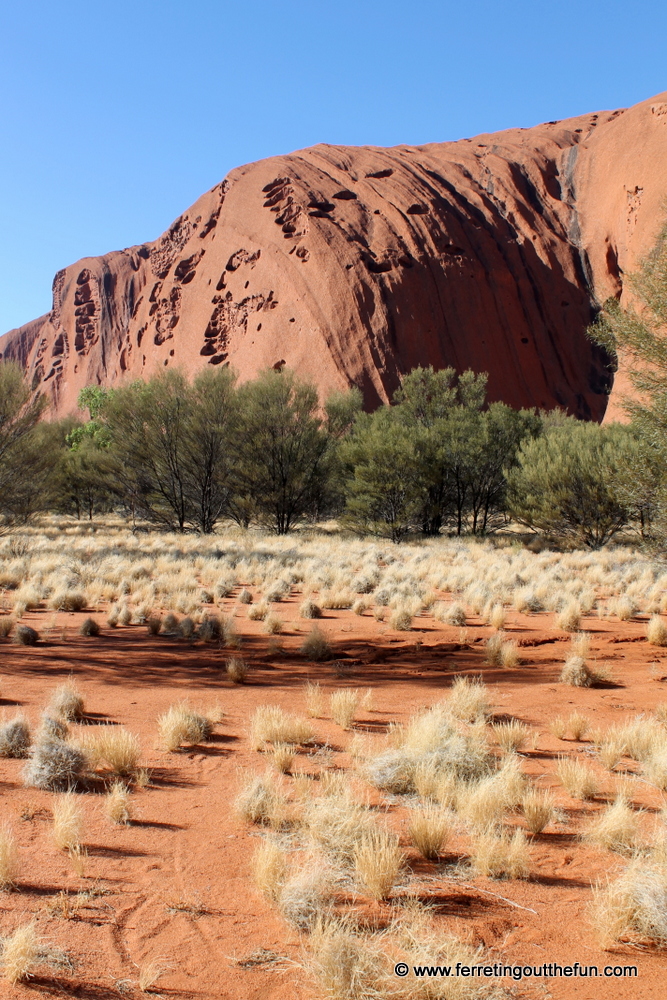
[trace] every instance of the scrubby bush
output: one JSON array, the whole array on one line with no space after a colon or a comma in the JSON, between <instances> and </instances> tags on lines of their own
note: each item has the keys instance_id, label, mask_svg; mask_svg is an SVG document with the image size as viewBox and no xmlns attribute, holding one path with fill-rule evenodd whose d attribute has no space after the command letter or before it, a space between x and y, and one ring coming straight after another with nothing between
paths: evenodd
<instances>
[{"instance_id":1,"label":"scrubby bush","mask_svg":"<svg viewBox=\"0 0 667 1000\"><path fill-rule=\"evenodd\" d=\"M319 661L330 658L332 654L331 646L326 635L318 626L314 626L304 640L300 647L301 654L310 660Z\"/></svg>"},{"instance_id":2,"label":"scrubby bush","mask_svg":"<svg viewBox=\"0 0 667 1000\"><path fill-rule=\"evenodd\" d=\"M322 614L321 608L311 599L307 599L300 605L300 616L305 619L313 619L320 618Z\"/></svg>"},{"instance_id":3,"label":"scrubby bush","mask_svg":"<svg viewBox=\"0 0 667 1000\"><path fill-rule=\"evenodd\" d=\"M179 750L183 746L193 746L206 741L210 738L212 731L212 723L208 718L194 711L185 702L172 706L164 713L158 717L158 729L161 740L166 750L172 752Z\"/></svg>"},{"instance_id":4,"label":"scrubby bush","mask_svg":"<svg viewBox=\"0 0 667 1000\"><path fill-rule=\"evenodd\" d=\"M51 698L49 705L49 711L55 716L68 721L76 720L82 718L85 714L85 707L83 698L73 683L69 682L62 685L55 690Z\"/></svg>"},{"instance_id":5,"label":"scrubby bush","mask_svg":"<svg viewBox=\"0 0 667 1000\"><path fill-rule=\"evenodd\" d=\"M235 684L243 684L247 679L249 669L247 662L240 657L231 657L226 662L226 673L230 680Z\"/></svg>"},{"instance_id":6,"label":"scrubby bush","mask_svg":"<svg viewBox=\"0 0 667 1000\"><path fill-rule=\"evenodd\" d=\"M0 724L0 757L19 758L27 757L30 748L31 738L30 727L27 719L22 715L18 715L13 719Z\"/></svg>"},{"instance_id":7,"label":"scrubby bush","mask_svg":"<svg viewBox=\"0 0 667 1000\"><path fill-rule=\"evenodd\" d=\"M100 625L93 619L89 617L84 620L84 621L79 628L79 634L83 636L92 637L96 637L100 635Z\"/></svg>"},{"instance_id":8,"label":"scrubby bush","mask_svg":"<svg viewBox=\"0 0 667 1000\"><path fill-rule=\"evenodd\" d=\"M26 625L18 624L14 630L13 641L15 644L27 646L35 646L39 640L39 633L34 629Z\"/></svg>"},{"instance_id":9,"label":"scrubby bush","mask_svg":"<svg viewBox=\"0 0 667 1000\"><path fill-rule=\"evenodd\" d=\"M66 791L77 786L85 777L88 762L85 753L81 750L59 739L45 738L35 745L31 757L24 770L25 785L49 791Z\"/></svg>"}]
</instances>

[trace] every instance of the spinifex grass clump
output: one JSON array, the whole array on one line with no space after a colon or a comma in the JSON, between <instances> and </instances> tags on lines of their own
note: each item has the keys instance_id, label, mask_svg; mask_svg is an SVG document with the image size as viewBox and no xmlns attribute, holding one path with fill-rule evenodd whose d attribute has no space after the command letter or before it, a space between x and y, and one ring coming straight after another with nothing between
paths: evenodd
<instances>
[{"instance_id":1,"label":"spinifex grass clump","mask_svg":"<svg viewBox=\"0 0 667 1000\"><path fill-rule=\"evenodd\" d=\"M192 710L186 702L183 702L172 706L158 718L158 729L160 737L165 749L170 752L175 752L183 746L194 746L206 741L210 738L212 731L212 724L210 719Z\"/></svg>"},{"instance_id":2,"label":"spinifex grass clump","mask_svg":"<svg viewBox=\"0 0 667 1000\"><path fill-rule=\"evenodd\" d=\"M20 624L16 626L14 630L13 641L15 644L27 646L35 646L39 640L39 633L34 629L28 626Z\"/></svg>"},{"instance_id":3,"label":"spinifex grass clump","mask_svg":"<svg viewBox=\"0 0 667 1000\"><path fill-rule=\"evenodd\" d=\"M83 815L81 807L75 794L71 792L66 792L53 799L53 837L57 847L62 850L73 851L81 845L81 832L83 820Z\"/></svg>"},{"instance_id":4,"label":"spinifex grass clump","mask_svg":"<svg viewBox=\"0 0 667 1000\"><path fill-rule=\"evenodd\" d=\"M277 783L277 775L267 774L246 777L240 792L235 802L236 812L247 822L278 828L284 824L287 815L288 805L286 797Z\"/></svg>"},{"instance_id":5,"label":"spinifex grass clump","mask_svg":"<svg viewBox=\"0 0 667 1000\"><path fill-rule=\"evenodd\" d=\"M137 773L141 751L141 745L137 736L120 726L103 725L95 727L85 727L83 732L79 733L78 741L94 765L105 764L113 774L123 777L131 777Z\"/></svg>"},{"instance_id":6,"label":"spinifex grass clump","mask_svg":"<svg viewBox=\"0 0 667 1000\"><path fill-rule=\"evenodd\" d=\"M360 692L355 689L343 689L332 692L330 703L332 720L344 730L349 730L353 724L360 700Z\"/></svg>"},{"instance_id":7,"label":"spinifex grass clump","mask_svg":"<svg viewBox=\"0 0 667 1000\"><path fill-rule=\"evenodd\" d=\"M655 944L663 948L667 943L667 867L663 864L653 864L645 858L636 857L618 878L598 885L594 891L592 907L592 916L602 942L604 946L620 941Z\"/></svg>"},{"instance_id":8,"label":"spinifex grass clump","mask_svg":"<svg viewBox=\"0 0 667 1000\"><path fill-rule=\"evenodd\" d=\"M17 847L16 840L12 831L8 825L2 825L0 828L0 892L10 890L14 884L17 871Z\"/></svg>"},{"instance_id":9,"label":"spinifex grass clump","mask_svg":"<svg viewBox=\"0 0 667 1000\"><path fill-rule=\"evenodd\" d=\"M480 834L474 843L470 859L475 874L493 878L510 878L514 879L527 878L529 874L529 853L525 833L517 829L511 837L507 834L488 831Z\"/></svg>"},{"instance_id":10,"label":"spinifex grass clump","mask_svg":"<svg viewBox=\"0 0 667 1000\"><path fill-rule=\"evenodd\" d=\"M15 718L0 724L0 757L15 758L23 758L28 756L31 742L30 726L25 716L18 714Z\"/></svg>"},{"instance_id":11,"label":"spinifex grass clump","mask_svg":"<svg viewBox=\"0 0 667 1000\"><path fill-rule=\"evenodd\" d=\"M105 811L107 816L112 823L126 825L130 823L132 818L131 797L128 787L122 782L117 780L113 782L106 796L105 805Z\"/></svg>"},{"instance_id":12,"label":"spinifex grass clump","mask_svg":"<svg viewBox=\"0 0 667 1000\"><path fill-rule=\"evenodd\" d=\"M67 682L56 689L53 694L49 706L49 710L52 715L70 721L76 720L82 718L85 713L85 707L83 698L78 690L72 682Z\"/></svg>"},{"instance_id":13,"label":"spinifex grass clump","mask_svg":"<svg viewBox=\"0 0 667 1000\"><path fill-rule=\"evenodd\" d=\"M318 626L314 626L301 645L300 650L303 656L310 660L317 661L321 661L330 658L332 654L331 647L326 635Z\"/></svg>"},{"instance_id":14,"label":"spinifex grass clump","mask_svg":"<svg viewBox=\"0 0 667 1000\"><path fill-rule=\"evenodd\" d=\"M46 737L38 741L33 749L31 757L24 770L25 785L51 791L65 791L78 785L85 777L88 767L88 761L84 752L56 737Z\"/></svg>"},{"instance_id":15,"label":"spinifex grass clump","mask_svg":"<svg viewBox=\"0 0 667 1000\"><path fill-rule=\"evenodd\" d=\"M593 798L598 792L598 781L593 771L578 761L563 757L559 759L557 767L557 774L566 790L572 797L584 800Z\"/></svg>"},{"instance_id":16,"label":"spinifex grass clump","mask_svg":"<svg viewBox=\"0 0 667 1000\"><path fill-rule=\"evenodd\" d=\"M425 859L434 860L439 857L455 827L455 818L451 812L433 804L428 804L412 811L409 818L408 833L412 843Z\"/></svg>"},{"instance_id":17,"label":"spinifex grass clump","mask_svg":"<svg viewBox=\"0 0 667 1000\"><path fill-rule=\"evenodd\" d=\"M226 673L230 680L235 684L244 684L247 678L249 669L248 665L244 659L240 657L230 657L226 662Z\"/></svg>"},{"instance_id":18,"label":"spinifex grass clump","mask_svg":"<svg viewBox=\"0 0 667 1000\"><path fill-rule=\"evenodd\" d=\"M615 802L603 810L587 827L583 837L589 842L597 846L620 853L631 854L636 851L638 844L639 821L638 816L623 797L618 797Z\"/></svg>"},{"instance_id":19,"label":"spinifex grass clump","mask_svg":"<svg viewBox=\"0 0 667 1000\"><path fill-rule=\"evenodd\" d=\"M527 828L532 834L539 834L552 822L556 814L554 799L550 792L532 789L524 795L521 805Z\"/></svg>"},{"instance_id":20,"label":"spinifex grass clump","mask_svg":"<svg viewBox=\"0 0 667 1000\"><path fill-rule=\"evenodd\" d=\"M379 900L386 899L391 893L400 873L404 859L399 846L399 839L396 834L382 827L370 827L363 834L355 845L353 855L355 871L361 886L372 898Z\"/></svg>"},{"instance_id":21,"label":"spinifex grass clump","mask_svg":"<svg viewBox=\"0 0 667 1000\"><path fill-rule=\"evenodd\" d=\"M473 730L462 732L452 718L450 701L436 705L410 719L406 726L391 733L392 746L366 762L364 772L368 781L376 787L386 791L400 794L415 791L417 774L423 774L424 769L450 774L461 780L474 780L489 772L491 764L488 748ZM466 714L473 710L476 698L466 704ZM455 707L462 708L460 701Z\"/></svg>"},{"instance_id":22,"label":"spinifex grass clump","mask_svg":"<svg viewBox=\"0 0 667 1000\"><path fill-rule=\"evenodd\" d=\"M266 743L279 744L306 744L312 740L314 733L312 726L307 720L285 712L279 706L269 705L258 706L251 718L250 733L251 744L253 749L260 750Z\"/></svg>"}]
</instances>

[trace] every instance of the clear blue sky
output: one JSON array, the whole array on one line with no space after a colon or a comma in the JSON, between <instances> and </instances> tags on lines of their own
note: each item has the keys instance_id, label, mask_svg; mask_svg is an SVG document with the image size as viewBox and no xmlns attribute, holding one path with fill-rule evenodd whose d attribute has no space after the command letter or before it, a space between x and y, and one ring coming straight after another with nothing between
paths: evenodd
<instances>
[{"instance_id":1,"label":"clear blue sky","mask_svg":"<svg viewBox=\"0 0 667 1000\"><path fill-rule=\"evenodd\" d=\"M115 0L111 3L85 3L80 0L6 0L0 11L0 124L3 150L0 162L0 334L49 310L53 273L82 256L95 255L157 237L190 204L236 165L320 142L388 145L456 139L478 133L633 104L667 88L667 4L662 0L560 0L467 0L337 0L336 4L315 0L189 0Z\"/></svg>"}]
</instances>

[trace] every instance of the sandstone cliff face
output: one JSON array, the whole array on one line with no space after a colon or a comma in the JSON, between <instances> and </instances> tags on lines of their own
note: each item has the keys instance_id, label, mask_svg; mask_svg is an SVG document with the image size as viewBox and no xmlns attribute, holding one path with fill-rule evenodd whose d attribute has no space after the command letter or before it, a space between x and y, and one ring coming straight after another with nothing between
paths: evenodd
<instances>
[{"instance_id":1,"label":"sandstone cliff face","mask_svg":"<svg viewBox=\"0 0 667 1000\"><path fill-rule=\"evenodd\" d=\"M390 148L321 146L239 167L198 201L155 242L80 261L55 275L52 312L0 338L2 357L18 359L52 400L54 414L71 412L82 386L145 377L169 365L195 372L207 365L230 364L246 379L267 366L287 366L316 381L325 391L358 384L369 407L390 398L402 374L419 364L490 372L490 396L517 406L563 406L578 416L601 419L607 406L609 377L600 354L584 337L597 305L610 294L624 295L623 276L658 232L661 201L667 193L667 98L665 94L634 107L454 142Z\"/></svg>"}]
</instances>

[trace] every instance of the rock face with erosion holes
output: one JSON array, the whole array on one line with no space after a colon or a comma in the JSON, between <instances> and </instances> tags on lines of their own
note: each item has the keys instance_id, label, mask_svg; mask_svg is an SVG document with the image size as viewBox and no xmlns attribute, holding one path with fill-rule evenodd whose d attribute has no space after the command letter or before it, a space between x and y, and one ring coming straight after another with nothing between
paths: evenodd
<instances>
[{"instance_id":1,"label":"rock face with erosion holes","mask_svg":"<svg viewBox=\"0 0 667 1000\"><path fill-rule=\"evenodd\" d=\"M516 406L563 407L582 418L603 419L612 381L602 353L586 339L585 331L600 304L610 295L628 298L625 276L656 237L667 187L667 93L626 110L597 114L453 142L391 148L319 146L240 167L198 200L158 241L78 262L55 275L50 313L0 338L1 357L18 359L36 387L49 394L54 415L73 411L81 387L147 376L176 364L192 374L208 365L231 364L245 380L266 367L292 367L327 391L358 385L369 408L389 399L404 373L421 364L489 372L490 396ZM623 380L622 369L614 383L610 413Z\"/></svg>"}]
</instances>

